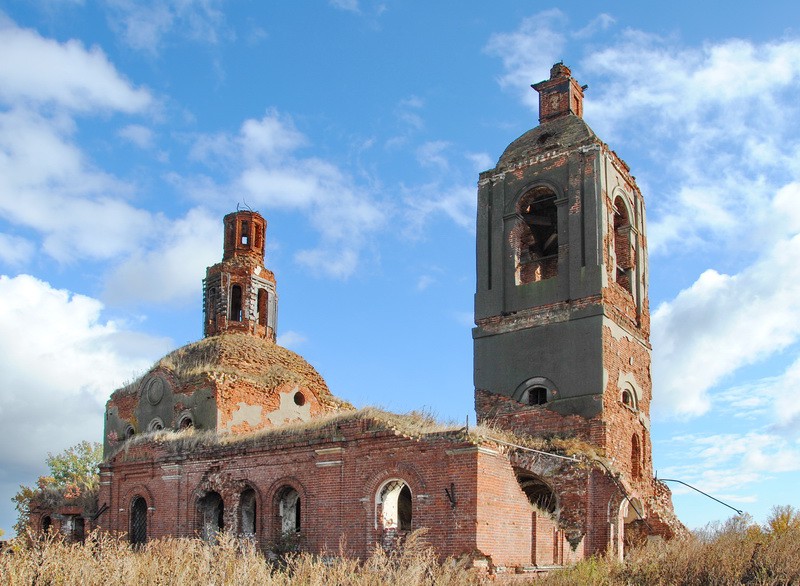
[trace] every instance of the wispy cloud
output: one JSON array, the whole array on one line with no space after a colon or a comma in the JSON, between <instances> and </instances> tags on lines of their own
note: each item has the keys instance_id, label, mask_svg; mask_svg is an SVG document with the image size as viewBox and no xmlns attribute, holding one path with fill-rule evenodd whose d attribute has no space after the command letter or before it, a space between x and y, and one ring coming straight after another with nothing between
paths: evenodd
<instances>
[{"instance_id":1,"label":"wispy cloud","mask_svg":"<svg viewBox=\"0 0 800 586\"><path fill-rule=\"evenodd\" d=\"M497 33L491 36L484 49L489 54L500 58L505 72L497 79L502 88L511 90L519 96L522 101L533 108L538 107L538 96L530 90L530 85L543 79L542 74L548 72L552 64L561 58L561 53L566 44L566 39L562 31L566 22L566 17L559 9L550 9L523 20L516 31L505 33Z\"/></svg>"},{"instance_id":2,"label":"wispy cloud","mask_svg":"<svg viewBox=\"0 0 800 586\"><path fill-rule=\"evenodd\" d=\"M301 157L298 151L310 142L295 126L291 119L271 109L262 119L248 119L242 125L238 135L199 136L193 153L203 161L213 157L217 163L224 161L231 183L225 190L245 197L247 202L267 210L284 210L302 213L320 238L316 245L296 252L295 259L321 274L345 279L355 272L361 261L362 252L372 237L385 225L387 214L370 189L362 186L335 164L317 157ZM208 186L208 193L222 193L222 187Z\"/></svg>"},{"instance_id":3,"label":"wispy cloud","mask_svg":"<svg viewBox=\"0 0 800 586\"><path fill-rule=\"evenodd\" d=\"M144 0L105 0L110 26L119 33L121 39L132 48L153 55L157 55L165 43L165 39L171 35L201 43L215 45L223 38L234 35L228 27L222 9L222 0L170 0L162 1Z\"/></svg>"},{"instance_id":4,"label":"wispy cloud","mask_svg":"<svg viewBox=\"0 0 800 586\"><path fill-rule=\"evenodd\" d=\"M4 56L0 61L0 100L14 107L35 105L42 106L54 105L67 110L82 112L99 110L116 111L130 113L141 112L152 106L153 98L146 88L136 88L117 71L99 47L86 48L80 41L72 40L62 43L40 36L36 31L20 28L0 12L0 53Z\"/></svg>"}]
</instances>

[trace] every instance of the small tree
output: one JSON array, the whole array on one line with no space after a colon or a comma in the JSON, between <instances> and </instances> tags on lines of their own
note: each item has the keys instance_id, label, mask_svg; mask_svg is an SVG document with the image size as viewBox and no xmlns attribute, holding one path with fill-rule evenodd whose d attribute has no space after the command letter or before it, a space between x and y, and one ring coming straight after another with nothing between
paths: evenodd
<instances>
[{"instance_id":1,"label":"small tree","mask_svg":"<svg viewBox=\"0 0 800 586\"><path fill-rule=\"evenodd\" d=\"M32 510L38 503L55 508L66 502L79 500L82 496L93 495L99 486L98 466L102 459L102 444L95 442L83 441L56 455L49 453L46 461L50 474L39 477L36 488L20 485L20 489L12 498L19 516L14 527L17 534L23 534L28 527Z\"/></svg>"}]
</instances>

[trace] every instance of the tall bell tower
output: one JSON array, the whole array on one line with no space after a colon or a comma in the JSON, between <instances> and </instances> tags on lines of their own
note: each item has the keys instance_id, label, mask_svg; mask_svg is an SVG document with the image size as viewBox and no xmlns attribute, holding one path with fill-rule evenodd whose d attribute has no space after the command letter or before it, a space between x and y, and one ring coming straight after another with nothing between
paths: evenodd
<instances>
[{"instance_id":1,"label":"tall bell tower","mask_svg":"<svg viewBox=\"0 0 800 586\"><path fill-rule=\"evenodd\" d=\"M495 167L479 177L477 228L477 289L475 297L474 378L478 419L534 436L577 436L600 447L633 482L653 476L648 423L651 394L647 260L644 200L626 163L594 134L582 118L584 89L561 62L550 70L550 78L532 86L539 94L541 124L508 145Z\"/></svg>"},{"instance_id":2,"label":"tall bell tower","mask_svg":"<svg viewBox=\"0 0 800 586\"><path fill-rule=\"evenodd\" d=\"M204 336L208 337L227 332L240 332L275 341L276 337L277 303L275 275L264 266L266 221L258 212L238 211L224 216L224 236L222 261L208 268L203 284L204 310Z\"/></svg>"}]
</instances>

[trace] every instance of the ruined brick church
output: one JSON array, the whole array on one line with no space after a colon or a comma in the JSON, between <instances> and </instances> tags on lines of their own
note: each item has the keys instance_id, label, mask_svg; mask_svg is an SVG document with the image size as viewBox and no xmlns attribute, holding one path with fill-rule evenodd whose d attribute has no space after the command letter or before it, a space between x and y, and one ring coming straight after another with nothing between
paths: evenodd
<instances>
[{"instance_id":1,"label":"ruined brick church","mask_svg":"<svg viewBox=\"0 0 800 586\"><path fill-rule=\"evenodd\" d=\"M626 164L582 120L583 89L565 65L555 64L548 79L533 86L540 98L540 124L509 144L494 168L480 174L478 185L474 361L476 428L446 427L416 415L396 415L369 408L357 410L331 393L321 375L300 356L276 344L276 278L264 265L266 220L254 211L238 211L225 216L222 261L208 269L203 283L204 339L169 353L139 380L114 392L107 404L99 494L94 508L39 509L30 519L40 528L55 525L65 531L92 526L126 534L133 544L168 535L212 540L222 530L253 539L263 548L294 548L321 554L338 554L341 543L348 555L364 557L377 545L392 547L409 531L427 527L429 540L442 556L469 556L479 565L512 568L560 565L606 551L622 556L627 545L655 536L668 538L684 529L673 513L669 489L653 477L649 415L652 392L646 225L643 198Z\"/></svg>"}]
</instances>

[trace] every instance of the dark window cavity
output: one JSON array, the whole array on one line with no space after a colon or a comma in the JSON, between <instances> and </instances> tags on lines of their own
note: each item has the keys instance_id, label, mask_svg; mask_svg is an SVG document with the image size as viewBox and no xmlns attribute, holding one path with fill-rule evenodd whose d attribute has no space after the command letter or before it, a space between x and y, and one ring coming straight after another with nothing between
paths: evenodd
<instances>
[{"instance_id":1,"label":"dark window cavity","mask_svg":"<svg viewBox=\"0 0 800 586\"><path fill-rule=\"evenodd\" d=\"M134 545L139 545L144 544L147 540L147 505L145 499L140 496L135 496L131 504L130 515L130 525L129 534L130 542Z\"/></svg>"},{"instance_id":2,"label":"dark window cavity","mask_svg":"<svg viewBox=\"0 0 800 586\"><path fill-rule=\"evenodd\" d=\"M532 506L544 512L551 514L555 513L557 506L557 500L553 491L545 482L536 476L525 471L517 471L517 479L521 488L527 497Z\"/></svg>"},{"instance_id":3,"label":"dark window cavity","mask_svg":"<svg viewBox=\"0 0 800 586\"><path fill-rule=\"evenodd\" d=\"M231 288L230 317L230 321L242 321L242 289L240 285L233 285Z\"/></svg>"},{"instance_id":4,"label":"dark window cavity","mask_svg":"<svg viewBox=\"0 0 800 586\"><path fill-rule=\"evenodd\" d=\"M215 542L217 534L224 530L224 503L219 493L212 491L204 495L198 502L200 525L200 534L202 539L209 542Z\"/></svg>"}]
</instances>

